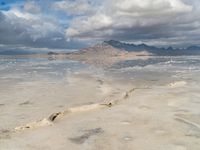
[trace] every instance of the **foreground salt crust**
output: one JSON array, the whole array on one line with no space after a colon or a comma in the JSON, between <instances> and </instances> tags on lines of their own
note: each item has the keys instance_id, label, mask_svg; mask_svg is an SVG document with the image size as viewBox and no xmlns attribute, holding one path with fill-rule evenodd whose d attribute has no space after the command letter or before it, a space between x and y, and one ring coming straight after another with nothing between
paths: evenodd
<instances>
[{"instance_id":1,"label":"foreground salt crust","mask_svg":"<svg viewBox=\"0 0 200 150\"><path fill-rule=\"evenodd\" d=\"M29 123L26 124L15 128L14 131L16 131L16 132L25 130L30 129L34 129L47 126L53 125L53 123L55 120L55 119L63 117L72 113L80 113L95 110L107 107L111 107L121 101L128 98L130 95L135 89L133 88L125 92L122 92L121 97L119 94L117 99L109 99L104 101L100 103L93 104L87 105L85 105L74 107L69 108L62 112L57 112L52 114L47 118L41 119L43 120L36 121Z\"/></svg>"},{"instance_id":2,"label":"foreground salt crust","mask_svg":"<svg viewBox=\"0 0 200 150\"><path fill-rule=\"evenodd\" d=\"M177 81L173 82L169 84L167 85L172 88L181 87L185 86L187 83L186 81Z\"/></svg>"},{"instance_id":3,"label":"foreground salt crust","mask_svg":"<svg viewBox=\"0 0 200 150\"><path fill-rule=\"evenodd\" d=\"M79 112L79 113L87 111L89 111L100 108L104 105L96 104L92 104L90 105L85 105L77 107L73 107L68 109L63 112L60 112L54 113L47 118L41 119L43 120L36 121L29 123L26 124L15 128L15 131L20 131L28 129L35 129L41 127L50 126L48 125L53 125L53 121L54 122L56 118L63 116L67 115L66 114Z\"/></svg>"},{"instance_id":4,"label":"foreground salt crust","mask_svg":"<svg viewBox=\"0 0 200 150\"><path fill-rule=\"evenodd\" d=\"M11 150L15 149L26 150L56 150L64 150L68 149L75 150L119 150L123 149L130 150L134 149L143 150L196 150L200 149L199 138L200 140L200 97L199 90L200 84L199 72L190 76L184 76L184 79L174 78L166 81L161 84L157 84L158 81L154 81L147 85L145 81L143 86L136 87L132 81L128 84L121 83L116 80L108 81L104 78L99 81L90 77L86 77L74 78L70 84L78 83L88 90L86 95L91 95L95 92L102 93L94 96L101 98L93 103L70 107L66 107L59 111L52 112L43 119L38 121L31 122L18 127L11 133L10 137L0 139L0 145L3 150ZM77 99L84 95L79 93ZM77 86L73 86L73 90L77 88ZM78 89L83 92L82 88ZM189 78L193 78L192 82ZM87 84L90 88L86 87Z\"/></svg>"},{"instance_id":5,"label":"foreground salt crust","mask_svg":"<svg viewBox=\"0 0 200 150\"><path fill-rule=\"evenodd\" d=\"M181 88L171 89L166 86L155 86L148 88L137 88L128 90L121 95L122 99L113 105L108 104L107 106L101 105L102 109L98 109L100 105L94 104L84 106L76 107L69 109L72 112L67 115L56 118L52 125L48 126L38 126L38 128L23 130L14 134L12 138L4 141L4 145L0 145L7 150L16 148L30 150L36 149L40 150L45 149L56 149L63 150L67 149L78 150L84 149L91 150L97 150L101 149L106 150L110 150L115 149L119 150L123 148L129 150L135 149L148 150L158 150L162 149L167 150L195 150L200 148L199 140L200 134L199 130L200 124L199 110L200 102L198 98L187 96L187 92L183 95L178 93L183 93L189 90L187 87ZM177 101L173 106L169 106L168 103L173 101ZM192 97L196 101L190 101ZM191 88L196 85L190 84ZM163 92L163 96L159 94ZM10 144L5 144L7 142Z\"/></svg>"}]
</instances>

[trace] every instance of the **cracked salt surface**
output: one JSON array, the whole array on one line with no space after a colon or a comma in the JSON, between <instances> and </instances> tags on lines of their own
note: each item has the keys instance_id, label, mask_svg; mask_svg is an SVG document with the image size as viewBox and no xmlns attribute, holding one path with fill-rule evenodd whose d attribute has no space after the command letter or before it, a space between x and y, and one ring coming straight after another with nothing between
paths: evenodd
<instances>
[{"instance_id":1,"label":"cracked salt surface","mask_svg":"<svg viewBox=\"0 0 200 150\"><path fill-rule=\"evenodd\" d=\"M0 118L1 122L0 127L0 149L6 150L15 149L37 150L50 149L64 150L69 149L75 150L82 149L93 150L106 149L111 150L122 149L133 150L131 149L152 150L195 150L200 149L199 139L200 135L199 129L200 123L200 96L199 92L200 76L200 57L174 57L172 61L165 61L153 60L151 65L143 66L139 69L137 64L122 68L97 69L80 63L55 60L50 62L47 60L39 61L19 62L0 65L1 70L0 75L0 112L1 110ZM16 133L12 131L17 127L24 127L30 123L38 125L36 128L29 128ZM104 101L103 109L97 109ZM83 106L98 106L90 109ZM73 113L68 113L70 108ZM64 111L68 115L62 115ZM6 66L3 70L4 65Z\"/></svg>"}]
</instances>

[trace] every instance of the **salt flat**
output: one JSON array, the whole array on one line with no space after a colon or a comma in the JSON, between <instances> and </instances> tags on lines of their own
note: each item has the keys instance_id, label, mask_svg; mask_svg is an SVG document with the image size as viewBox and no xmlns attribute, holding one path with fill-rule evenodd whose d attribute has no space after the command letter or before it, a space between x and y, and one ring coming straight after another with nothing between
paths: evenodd
<instances>
[{"instance_id":1,"label":"salt flat","mask_svg":"<svg viewBox=\"0 0 200 150\"><path fill-rule=\"evenodd\" d=\"M199 140L200 134L200 113L199 109L200 101L199 86L200 80L199 61L199 57L174 57L172 61L163 61L148 65L142 65L136 64L130 67L124 65L120 68L99 69L95 70L91 69L85 69L73 72L65 78L59 79L55 82L48 82L42 78L31 82L21 82L13 86L9 87L9 91L4 91L5 95L1 94L2 99L1 112L2 110L1 119L5 121L1 126L0 146L2 150L14 150L53 149L65 150L66 148L75 150L84 149L90 150L109 149L115 149L168 150L195 150L200 148ZM61 112L53 120L49 120L49 115ZM47 119L49 123L39 124L42 119ZM19 128L24 126L26 128Z\"/></svg>"}]
</instances>

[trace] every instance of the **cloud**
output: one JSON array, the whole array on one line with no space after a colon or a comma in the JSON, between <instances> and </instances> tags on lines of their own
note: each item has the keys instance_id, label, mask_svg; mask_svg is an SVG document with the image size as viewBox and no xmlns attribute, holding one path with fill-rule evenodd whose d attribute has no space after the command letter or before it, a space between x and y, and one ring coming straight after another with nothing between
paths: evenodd
<instances>
[{"instance_id":1,"label":"cloud","mask_svg":"<svg viewBox=\"0 0 200 150\"><path fill-rule=\"evenodd\" d=\"M66 33L68 37L78 36L82 34L83 33L87 33L93 31L95 31L100 29L104 30L103 29L108 27L112 25L112 18L109 17L109 16L102 14L96 14L88 18L80 18L74 19L71 23L71 27L67 29L66 28ZM80 27L81 24L81 29Z\"/></svg>"},{"instance_id":2,"label":"cloud","mask_svg":"<svg viewBox=\"0 0 200 150\"><path fill-rule=\"evenodd\" d=\"M167 38L181 37L181 33L186 35L192 30L196 30L200 25L194 26L192 23L197 19L190 16L188 16L194 13L193 9L194 9L193 5L184 2L180 0L142 0L112 0L108 1L104 0L99 7L100 9L96 13L74 18L70 23L69 27L66 30L66 35L72 38L91 39L101 40L108 39L114 39L126 41L146 41L147 39L152 40L150 39L158 40L161 38L169 39Z\"/></svg>"},{"instance_id":3,"label":"cloud","mask_svg":"<svg viewBox=\"0 0 200 150\"><path fill-rule=\"evenodd\" d=\"M183 45L198 44L200 36L200 1L196 0L58 0L54 1L52 0L24 1L20 0L20 4L18 1L9 4L9 10L0 11L0 44L19 45L33 47L62 48L82 47L92 43L98 42L111 39L120 40L130 42L144 42L149 44L164 45Z\"/></svg>"},{"instance_id":4,"label":"cloud","mask_svg":"<svg viewBox=\"0 0 200 150\"><path fill-rule=\"evenodd\" d=\"M170 15L180 13L187 12L191 11L192 7L183 3L179 0L153 0L155 1L149 0L142 0L144 1L136 0L131 0L133 1L127 0L122 1L118 0L115 0L110 3L109 7L111 7L113 12L115 12L117 16L130 16L134 17L147 16L151 16L153 15L155 17L163 15Z\"/></svg>"},{"instance_id":5,"label":"cloud","mask_svg":"<svg viewBox=\"0 0 200 150\"><path fill-rule=\"evenodd\" d=\"M48 37L48 41L52 39L50 35L57 36L61 36L59 33L59 28L56 24L52 22L47 20L43 21L40 17L27 13L23 12L23 13L18 10L10 10L10 11L2 13L1 16L2 14L5 18L1 21L0 28L2 30L0 38L2 43L3 42L9 44L15 43L16 44L31 44L36 43L41 44L40 40L46 39L46 41Z\"/></svg>"},{"instance_id":6,"label":"cloud","mask_svg":"<svg viewBox=\"0 0 200 150\"><path fill-rule=\"evenodd\" d=\"M72 40L68 42L66 38L65 39L64 28L57 23L57 20L43 17L45 16L39 15L35 15L28 12L23 11L16 9L10 9L12 10L1 12L0 13L0 32L1 30L0 39L0 44L14 45L18 46L37 47L58 48L74 48L75 46L78 47L76 43Z\"/></svg>"},{"instance_id":7,"label":"cloud","mask_svg":"<svg viewBox=\"0 0 200 150\"><path fill-rule=\"evenodd\" d=\"M94 12L94 10L91 6L91 3L89 1L85 0L77 0L73 1L69 0L62 0L64 1L59 1L55 2L52 4L52 8L57 11L61 11L67 13L69 15L84 15Z\"/></svg>"},{"instance_id":8,"label":"cloud","mask_svg":"<svg viewBox=\"0 0 200 150\"><path fill-rule=\"evenodd\" d=\"M40 7L36 2L32 1L28 1L24 3L26 4L23 5L23 9L27 12L32 13L40 13L41 12L41 8Z\"/></svg>"}]
</instances>

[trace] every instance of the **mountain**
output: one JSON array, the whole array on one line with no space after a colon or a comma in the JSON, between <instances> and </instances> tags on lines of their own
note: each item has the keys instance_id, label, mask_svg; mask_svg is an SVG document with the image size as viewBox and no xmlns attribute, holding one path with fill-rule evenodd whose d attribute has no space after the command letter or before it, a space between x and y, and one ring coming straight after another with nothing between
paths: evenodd
<instances>
[{"instance_id":1,"label":"mountain","mask_svg":"<svg viewBox=\"0 0 200 150\"><path fill-rule=\"evenodd\" d=\"M150 56L171 56L192 55L200 55L200 48L197 46L191 46L186 49L174 49L173 47L163 48L159 48L154 46L150 46L145 44L140 44L138 45L120 42L118 41L111 40L109 41L105 41L99 44L86 48L77 51L65 53L59 53L49 52L48 55L50 57L54 57L54 59L59 58L65 58L73 60L80 61L87 64L91 64L96 66L100 66L107 67L114 65L114 64L130 60L145 60L150 58Z\"/></svg>"},{"instance_id":2,"label":"mountain","mask_svg":"<svg viewBox=\"0 0 200 150\"><path fill-rule=\"evenodd\" d=\"M115 47L110 44L104 42L100 44L98 44L75 52L67 53L66 52L65 56L70 59L76 60L87 63L88 64L92 64L98 66L110 66L115 63L120 61L136 59L142 59L147 56L152 55L152 54L144 50L138 51L128 51L120 47ZM142 56L144 57L141 57Z\"/></svg>"},{"instance_id":3,"label":"mountain","mask_svg":"<svg viewBox=\"0 0 200 150\"><path fill-rule=\"evenodd\" d=\"M200 47L198 46L191 46L187 48L174 48L170 46L171 47L165 48L159 48L154 46L150 46L145 44L141 44L137 45L133 44L125 43L118 41L112 40L108 40L110 41L104 41L103 43L114 47L120 49L122 49L129 52L136 51L144 51L144 50L149 52L155 55L173 56L176 55L200 55Z\"/></svg>"},{"instance_id":4,"label":"mountain","mask_svg":"<svg viewBox=\"0 0 200 150\"><path fill-rule=\"evenodd\" d=\"M200 50L200 47L198 46L191 46L186 49L188 50Z\"/></svg>"},{"instance_id":5,"label":"mountain","mask_svg":"<svg viewBox=\"0 0 200 150\"><path fill-rule=\"evenodd\" d=\"M138 45L126 43L119 42L121 41L109 40L111 41L104 41L103 43L110 45L117 48L126 50L127 51L134 51L149 50L147 51L155 50L159 50L159 49L153 46L149 46L145 44L140 44Z\"/></svg>"}]
</instances>

